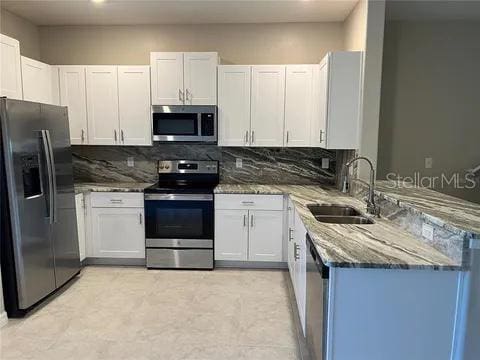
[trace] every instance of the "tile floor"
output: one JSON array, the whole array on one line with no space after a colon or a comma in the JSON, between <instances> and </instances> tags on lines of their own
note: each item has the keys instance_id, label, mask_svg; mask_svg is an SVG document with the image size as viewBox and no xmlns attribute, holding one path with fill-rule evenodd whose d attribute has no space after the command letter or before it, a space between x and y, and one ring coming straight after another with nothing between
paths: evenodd
<instances>
[{"instance_id":1,"label":"tile floor","mask_svg":"<svg viewBox=\"0 0 480 360\"><path fill-rule=\"evenodd\" d=\"M282 360L299 358L293 317L287 290L287 272L282 271L242 270L216 270L212 272L182 271L148 271L142 268L102 267L86 267L78 278L60 294L52 298L23 320L11 320L8 325L0 330L0 359L63 359L141 359L175 360L179 359L212 360L240 359L251 360Z\"/></svg>"}]
</instances>

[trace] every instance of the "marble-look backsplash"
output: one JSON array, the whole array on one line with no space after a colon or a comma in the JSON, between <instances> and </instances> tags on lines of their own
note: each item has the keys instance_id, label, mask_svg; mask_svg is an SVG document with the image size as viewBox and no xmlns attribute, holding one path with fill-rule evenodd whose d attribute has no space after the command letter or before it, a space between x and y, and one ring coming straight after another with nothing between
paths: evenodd
<instances>
[{"instance_id":1,"label":"marble-look backsplash","mask_svg":"<svg viewBox=\"0 0 480 360\"><path fill-rule=\"evenodd\" d=\"M225 183L290 184L324 184L333 185L336 181L337 158L342 159L342 151L331 151L319 148L259 148L219 147L210 145L194 144L155 144L151 147L87 146L72 146L73 152L74 177L76 182L153 182L157 181L156 162L160 160L190 159L195 160L218 160L220 164L220 173L221 181ZM322 169L322 158L329 158L329 165L327 169ZM134 157L134 167L127 167L127 157ZM236 158L242 158L242 168L236 168Z\"/></svg>"}]
</instances>

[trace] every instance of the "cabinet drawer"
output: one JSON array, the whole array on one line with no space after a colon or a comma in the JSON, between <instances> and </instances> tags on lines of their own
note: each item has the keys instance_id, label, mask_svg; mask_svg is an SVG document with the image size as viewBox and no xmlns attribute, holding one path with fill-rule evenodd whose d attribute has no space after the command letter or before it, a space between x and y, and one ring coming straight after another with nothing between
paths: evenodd
<instances>
[{"instance_id":1,"label":"cabinet drawer","mask_svg":"<svg viewBox=\"0 0 480 360\"><path fill-rule=\"evenodd\" d=\"M109 207L121 207L140 208L144 208L144 197L143 193L131 193L109 192L96 192L91 194L91 206L95 208L102 207L102 208Z\"/></svg>"},{"instance_id":2,"label":"cabinet drawer","mask_svg":"<svg viewBox=\"0 0 480 360\"><path fill-rule=\"evenodd\" d=\"M273 210L283 210L283 195L256 195L234 194L216 194L215 197L215 209L250 209Z\"/></svg>"}]
</instances>

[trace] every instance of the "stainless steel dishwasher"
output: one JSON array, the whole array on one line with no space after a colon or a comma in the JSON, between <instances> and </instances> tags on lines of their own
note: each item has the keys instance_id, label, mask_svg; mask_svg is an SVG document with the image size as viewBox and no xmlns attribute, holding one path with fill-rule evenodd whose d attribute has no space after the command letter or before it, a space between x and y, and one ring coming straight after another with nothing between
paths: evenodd
<instances>
[{"instance_id":1,"label":"stainless steel dishwasher","mask_svg":"<svg viewBox=\"0 0 480 360\"><path fill-rule=\"evenodd\" d=\"M306 339L311 359L314 360L322 360L326 359L327 316L328 312L328 300L329 268L323 264L315 249L309 236L307 234L306 239L307 250L306 253L306 283L307 287L306 292Z\"/></svg>"}]
</instances>

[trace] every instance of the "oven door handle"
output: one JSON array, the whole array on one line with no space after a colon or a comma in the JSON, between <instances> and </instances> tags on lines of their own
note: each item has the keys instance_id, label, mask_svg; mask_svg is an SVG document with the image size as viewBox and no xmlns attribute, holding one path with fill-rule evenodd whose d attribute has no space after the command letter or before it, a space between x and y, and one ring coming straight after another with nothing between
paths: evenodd
<instances>
[{"instance_id":1,"label":"oven door handle","mask_svg":"<svg viewBox=\"0 0 480 360\"><path fill-rule=\"evenodd\" d=\"M144 196L145 200L151 200L172 201L213 201L213 194L145 194Z\"/></svg>"}]
</instances>

